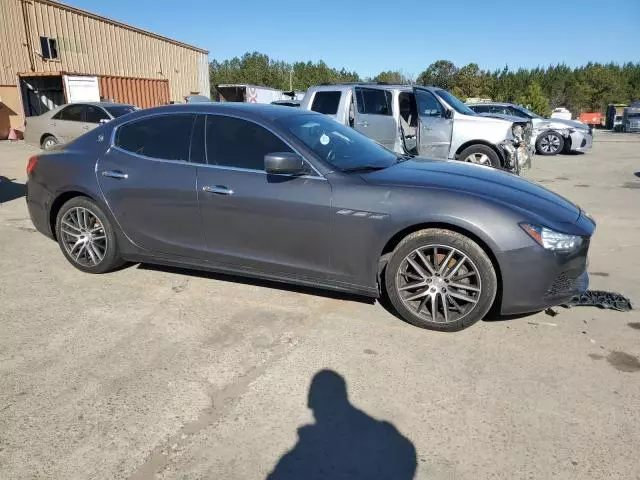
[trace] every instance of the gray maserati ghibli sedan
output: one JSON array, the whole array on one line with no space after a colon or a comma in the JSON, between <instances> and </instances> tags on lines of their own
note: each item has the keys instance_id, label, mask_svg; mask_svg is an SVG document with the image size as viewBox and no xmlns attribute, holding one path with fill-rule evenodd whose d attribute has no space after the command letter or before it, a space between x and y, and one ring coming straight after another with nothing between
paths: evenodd
<instances>
[{"instance_id":1,"label":"gray maserati ghibli sedan","mask_svg":"<svg viewBox=\"0 0 640 480\"><path fill-rule=\"evenodd\" d=\"M142 262L208 270L355 293L376 298L384 294L401 317L416 326L439 330L460 330L483 318L491 310L504 314L532 312L565 302L588 287L587 254L595 223L579 207L543 187L506 172L482 166L453 161L438 161L397 155L350 128L320 114L272 105L202 103L159 107L138 111L99 126L72 142L28 159L27 204L35 228L58 242L64 256L75 267L87 273L105 273L127 262Z\"/></svg>"}]
</instances>

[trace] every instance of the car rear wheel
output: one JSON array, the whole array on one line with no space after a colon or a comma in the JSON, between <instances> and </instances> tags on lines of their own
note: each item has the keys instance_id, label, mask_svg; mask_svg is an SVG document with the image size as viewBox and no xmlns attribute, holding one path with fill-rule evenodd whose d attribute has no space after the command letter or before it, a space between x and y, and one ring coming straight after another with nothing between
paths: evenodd
<instances>
[{"instance_id":1,"label":"car rear wheel","mask_svg":"<svg viewBox=\"0 0 640 480\"><path fill-rule=\"evenodd\" d=\"M85 197L75 197L64 204L58 213L56 223L56 237L64 255L73 266L84 272L91 273L104 273L112 270L123 264L119 255L115 233L108 219L101 209L91 200Z\"/></svg>"},{"instance_id":2,"label":"car rear wheel","mask_svg":"<svg viewBox=\"0 0 640 480\"><path fill-rule=\"evenodd\" d=\"M442 229L427 229L413 233L400 242L391 257L385 271L385 287L389 300L403 319L416 326L429 329L444 331L456 331L468 327L484 317L491 307L497 293L497 279L495 270L488 256L480 246L469 238L456 232Z\"/></svg>"},{"instance_id":3,"label":"car rear wheel","mask_svg":"<svg viewBox=\"0 0 640 480\"><path fill-rule=\"evenodd\" d=\"M501 162L497 153L491 148L485 145L477 144L479 145L472 145L463 150L459 155L459 159L466 162L489 166L496 168L501 168Z\"/></svg>"},{"instance_id":4,"label":"car rear wheel","mask_svg":"<svg viewBox=\"0 0 640 480\"><path fill-rule=\"evenodd\" d=\"M59 143L56 137L52 135L48 135L44 137L42 141L41 146L43 150L48 150Z\"/></svg>"},{"instance_id":5,"label":"car rear wheel","mask_svg":"<svg viewBox=\"0 0 640 480\"><path fill-rule=\"evenodd\" d=\"M555 155L562 151L564 147L564 140L562 136L558 133L553 131L541 134L536 141L536 149L537 153L541 155L548 156Z\"/></svg>"}]
</instances>

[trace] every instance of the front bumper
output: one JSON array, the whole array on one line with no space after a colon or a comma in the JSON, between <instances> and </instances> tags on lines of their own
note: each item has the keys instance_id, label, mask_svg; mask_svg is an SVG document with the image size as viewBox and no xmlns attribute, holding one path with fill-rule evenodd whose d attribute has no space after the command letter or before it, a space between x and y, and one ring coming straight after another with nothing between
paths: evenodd
<instances>
[{"instance_id":1,"label":"front bumper","mask_svg":"<svg viewBox=\"0 0 640 480\"><path fill-rule=\"evenodd\" d=\"M576 130L569 134L571 140L571 144L570 151L580 152L589 151L592 147L593 141L593 137L592 133L588 130Z\"/></svg>"},{"instance_id":2,"label":"front bumper","mask_svg":"<svg viewBox=\"0 0 640 480\"><path fill-rule=\"evenodd\" d=\"M522 168L531 168L531 161L534 151L532 147L523 142L516 144L511 140L506 140L500 144L503 154L505 162L505 169L518 174Z\"/></svg>"},{"instance_id":3,"label":"front bumper","mask_svg":"<svg viewBox=\"0 0 640 480\"><path fill-rule=\"evenodd\" d=\"M505 315L535 312L550 307L567 303L572 297L588 290L589 280L587 269L590 238L596 225L582 214L577 225L585 233L582 244L577 251L560 253L546 250L537 244L495 255L500 266L502 281L502 294L500 312Z\"/></svg>"}]
</instances>

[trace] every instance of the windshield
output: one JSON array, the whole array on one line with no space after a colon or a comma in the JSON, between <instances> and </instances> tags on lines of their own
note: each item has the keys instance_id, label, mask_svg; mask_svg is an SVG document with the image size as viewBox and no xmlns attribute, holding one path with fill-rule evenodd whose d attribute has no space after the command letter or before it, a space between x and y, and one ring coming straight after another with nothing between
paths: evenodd
<instances>
[{"instance_id":1,"label":"windshield","mask_svg":"<svg viewBox=\"0 0 640 480\"><path fill-rule=\"evenodd\" d=\"M542 117L535 113L522 106L518 105L514 107L516 108L531 118L536 118L540 119L544 117Z\"/></svg>"},{"instance_id":2,"label":"windshield","mask_svg":"<svg viewBox=\"0 0 640 480\"><path fill-rule=\"evenodd\" d=\"M286 116L276 121L290 132L320 158L342 171L364 169L386 168L398 161L398 156L392 152L351 128L347 127L328 117L322 115L308 114Z\"/></svg>"},{"instance_id":3,"label":"windshield","mask_svg":"<svg viewBox=\"0 0 640 480\"><path fill-rule=\"evenodd\" d=\"M460 100L448 91L440 89L435 90L435 92L438 96L452 107L457 112L465 115L469 115L476 116L477 114Z\"/></svg>"},{"instance_id":4,"label":"windshield","mask_svg":"<svg viewBox=\"0 0 640 480\"><path fill-rule=\"evenodd\" d=\"M114 105L112 106L105 106L104 108L115 118L119 117L132 112L135 111L135 107L128 105Z\"/></svg>"}]
</instances>

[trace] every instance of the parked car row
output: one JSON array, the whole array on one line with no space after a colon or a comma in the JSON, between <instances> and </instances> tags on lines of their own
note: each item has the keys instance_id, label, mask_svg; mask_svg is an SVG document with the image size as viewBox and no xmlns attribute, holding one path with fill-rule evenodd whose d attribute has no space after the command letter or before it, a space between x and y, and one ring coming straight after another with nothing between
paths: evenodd
<instances>
[{"instance_id":1,"label":"parked car row","mask_svg":"<svg viewBox=\"0 0 640 480\"><path fill-rule=\"evenodd\" d=\"M593 128L583 122L558 118L552 118L546 119L521 106L509 103L477 103L468 105L472 110L481 115L498 118L515 117L530 120L533 126L533 136L536 152L541 155L555 155L561 152L584 152L591 149L593 140Z\"/></svg>"},{"instance_id":2,"label":"parked car row","mask_svg":"<svg viewBox=\"0 0 640 480\"><path fill-rule=\"evenodd\" d=\"M181 266L343 291L376 298L385 295L402 318L419 327L455 331L479 321L492 309L508 314L536 311L565 302L588 287L587 254L595 222L574 204L541 186L501 170L478 165L490 163L497 158L502 166L513 169L526 156L525 122L521 124L476 115L444 90L402 87L372 88L363 86L313 90L304 108L207 102L139 110L92 126L91 131L55 149L28 159L27 208L36 229L59 242L62 253L73 266L87 273L109 272L128 261ZM441 157L467 161L436 161L406 154L435 152ZM354 127L385 142L387 149L364 135ZM475 161L466 156L485 155L491 162Z\"/></svg>"}]
</instances>

